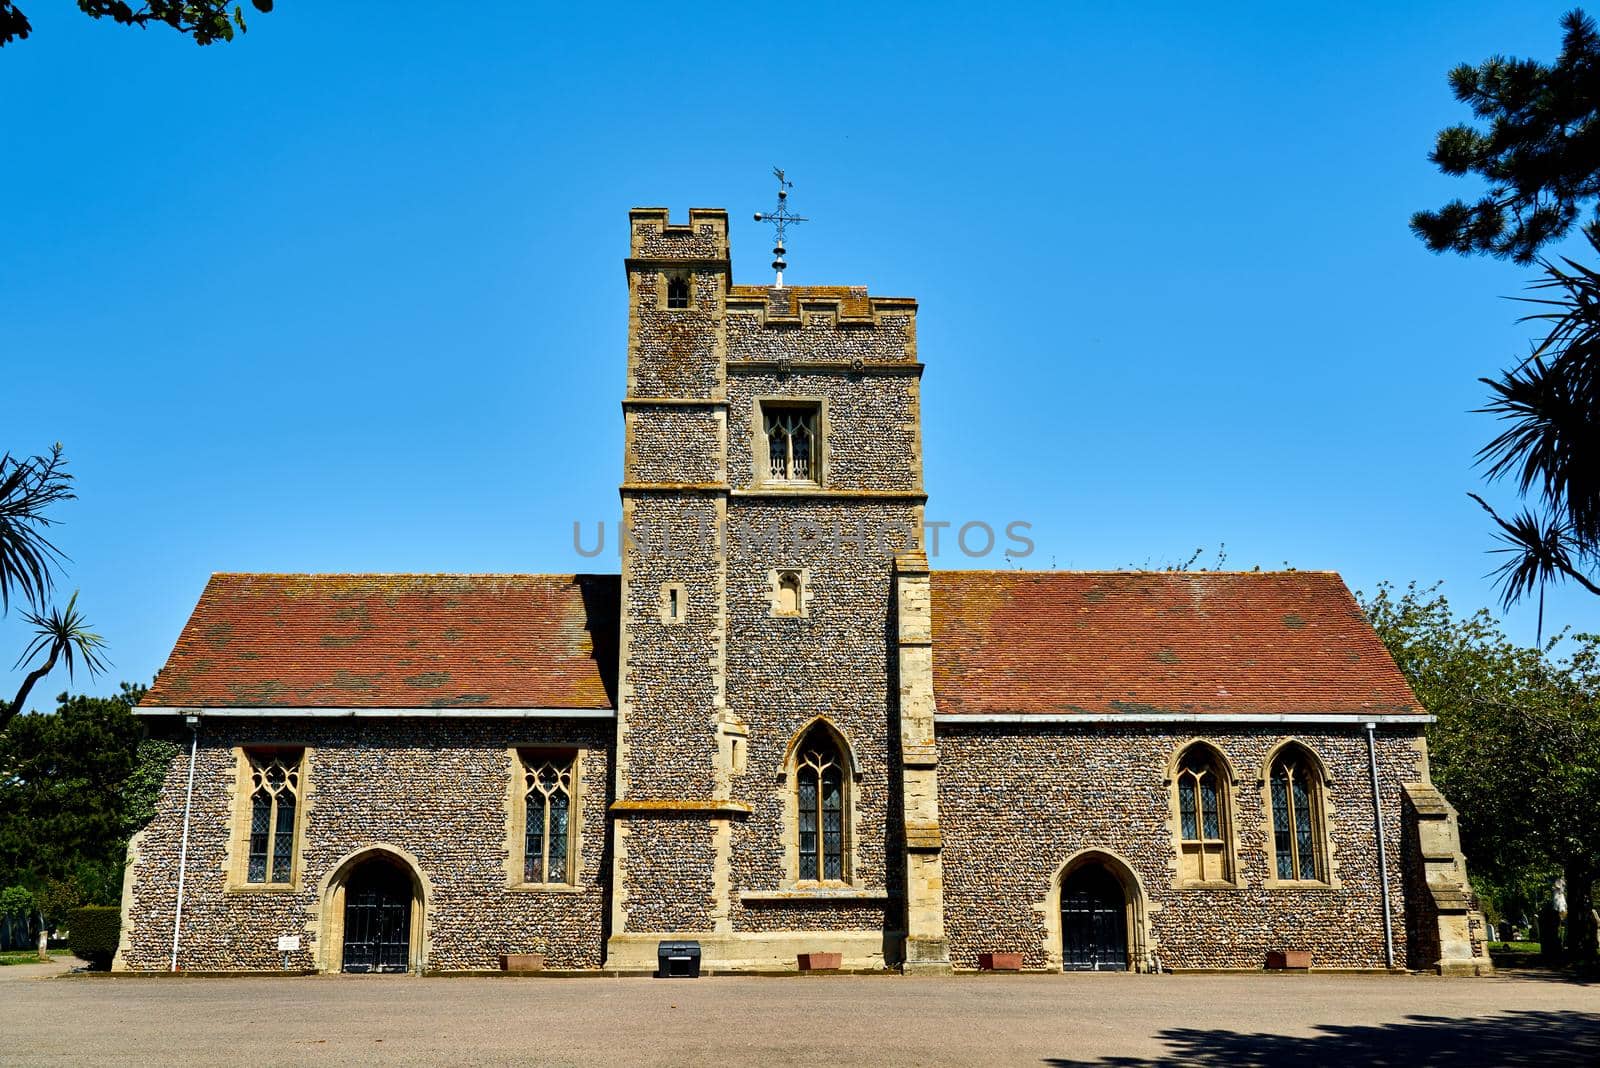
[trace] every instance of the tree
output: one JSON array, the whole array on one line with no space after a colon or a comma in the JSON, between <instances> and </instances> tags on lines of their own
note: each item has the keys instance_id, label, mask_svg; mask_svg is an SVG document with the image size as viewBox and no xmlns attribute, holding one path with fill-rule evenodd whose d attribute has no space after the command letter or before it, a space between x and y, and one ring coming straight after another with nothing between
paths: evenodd
<instances>
[{"instance_id":1,"label":"tree","mask_svg":"<svg viewBox=\"0 0 1600 1068\"><path fill-rule=\"evenodd\" d=\"M110 18L118 24L146 27L152 24L164 24L192 38L197 45L205 46L218 41L232 41L236 32L248 32L240 5L234 4L231 14L226 0L150 0L138 6L123 0L78 0L78 8L93 19ZM0 46L29 37L32 28L28 19L12 0L0 0ZM261 13L271 12L273 5L272 0L252 0L252 6Z\"/></svg>"},{"instance_id":2,"label":"tree","mask_svg":"<svg viewBox=\"0 0 1600 1068\"><path fill-rule=\"evenodd\" d=\"M1593 20L1577 9L1562 17L1563 51L1554 64L1495 56L1476 66L1460 65L1448 75L1453 92L1487 128L1458 124L1440 131L1430 159L1450 176L1477 175L1489 182L1488 193L1472 206L1457 198L1439 210L1414 213L1410 228L1434 251L1492 255L1522 263L1539 262L1546 274L1531 287L1552 294L1529 299L1544 309L1521 320L1541 323L1549 332L1531 354L1494 379L1480 379L1491 391L1483 412L1503 420L1505 429L1478 453L1489 480L1515 477L1520 495L1536 505L1506 519L1480 497L1472 495L1491 516L1508 560L1495 571L1506 607L1536 592L1539 597L1538 641L1542 641L1544 592L1550 582L1572 581L1600 596L1595 574L1600 562L1600 274L1568 258L1557 264L1537 257L1542 246L1566 236L1585 210L1591 215L1582 228L1591 246L1600 252L1600 35Z\"/></svg>"},{"instance_id":3,"label":"tree","mask_svg":"<svg viewBox=\"0 0 1600 1068\"><path fill-rule=\"evenodd\" d=\"M1368 616L1427 711L1438 718L1428 733L1433 778L1458 808L1465 848L1476 874L1499 886L1525 886L1530 873L1561 871L1567 877L1569 912L1567 955L1574 960L1596 960L1596 933L1591 917L1595 884L1600 874L1600 780L1600 636L1575 635L1577 651L1565 659L1554 659L1550 649L1520 647L1508 641L1487 611L1459 619L1436 589L1419 590L1414 583L1401 594L1385 583L1362 602Z\"/></svg>"},{"instance_id":4,"label":"tree","mask_svg":"<svg viewBox=\"0 0 1600 1068\"><path fill-rule=\"evenodd\" d=\"M52 609L47 613L26 612L23 617L34 626L34 637L16 663L19 668L41 652L47 654L44 662L25 675L16 695L7 708L0 709L0 731L4 730L12 717L23 711L25 702L34 685L53 670L59 660L64 661L70 680L74 674L75 664L79 659L92 677L101 673L107 666L99 655L104 643L102 637L88 629L90 625L76 608L77 594L75 590L65 609Z\"/></svg>"},{"instance_id":5,"label":"tree","mask_svg":"<svg viewBox=\"0 0 1600 1068\"><path fill-rule=\"evenodd\" d=\"M1564 35L1561 54L1552 66L1533 60L1494 56L1475 67L1462 63L1447 75L1454 96L1489 126L1485 129L1462 123L1441 130L1429 158L1445 173L1456 177L1475 173L1489 183L1487 194L1471 205L1456 198L1437 211L1416 211L1410 228L1435 252L1483 253L1525 264L1533 263L1541 246L1567 235L1586 203L1600 196L1600 38L1594 22L1579 9L1562 16ZM1600 235L1599 213L1584 228Z\"/></svg>"},{"instance_id":6,"label":"tree","mask_svg":"<svg viewBox=\"0 0 1600 1068\"><path fill-rule=\"evenodd\" d=\"M53 588L56 568L66 557L45 534L54 521L45 512L51 505L76 498L59 441L48 454L17 460L8 453L0 457L0 612L9 612L12 590L34 608L23 616L34 629L34 636L15 665L20 668L42 653L45 661L27 673L10 705L0 703L0 731L4 730L12 717L22 712L31 688L64 660L71 679L80 660L93 677L106 667L99 653L105 645L76 608L76 590L65 608L41 609L41 602Z\"/></svg>"},{"instance_id":7,"label":"tree","mask_svg":"<svg viewBox=\"0 0 1600 1068\"><path fill-rule=\"evenodd\" d=\"M36 894L39 908L51 918L80 903L114 904L119 898L127 840L150 816L149 783L164 775L177 748L169 742L149 745L144 726L131 712L144 688L124 685L119 696L109 698L61 695L54 715L19 715L0 739L0 885L21 885Z\"/></svg>"}]
</instances>

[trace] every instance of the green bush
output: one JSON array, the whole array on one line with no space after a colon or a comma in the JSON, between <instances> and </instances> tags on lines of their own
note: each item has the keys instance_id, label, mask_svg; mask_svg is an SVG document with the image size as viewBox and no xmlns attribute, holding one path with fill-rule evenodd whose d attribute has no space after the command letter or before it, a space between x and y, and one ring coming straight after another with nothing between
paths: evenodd
<instances>
[{"instance_id":1,"label":"green bush","mask_svg":"<svg viewBox=\"0 0 1600 1068\"><path fill-rule=\"evenodd\" d=\"M118 945L120 933L120 908L115 906L84 906L68 911L67 918L69 946L75 955L89 963L96 971L109 969Z\"/></svg>"}]
</instances>

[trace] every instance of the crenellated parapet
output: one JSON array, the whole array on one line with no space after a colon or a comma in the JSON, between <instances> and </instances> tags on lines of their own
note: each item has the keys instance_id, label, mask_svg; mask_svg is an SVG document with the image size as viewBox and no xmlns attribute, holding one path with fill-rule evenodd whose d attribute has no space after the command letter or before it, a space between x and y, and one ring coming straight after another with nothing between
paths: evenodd
<instances>
[{"instance_id":1,"label":"crenellated parapet","mask_svg":"<svg viewBox=\"0 0 1600 1068\"><path fill-rule=\"evenodd\" d=\"M918 373L915 322L917 303L914 299L871 296L864 287L820 286L774 288L748 286L731 286L726 301L729 364L733 366L787 363L830 366L843 370L891 370L897 373Z\"/></svg>"},{"instance_id":2,"label":"crenellated parapet","mask_svg":"<svg viewBox=\"0 0 1600 1068\"><path fill-rule=\"evenodd\" d=\"M630 269L639 261L705 262L710 261L726 264L729 258L728 215L724 208L690 208L688 224L671 222L668 209L660 207L642 207L630 210Z\"/></svg>"}]
</instances>

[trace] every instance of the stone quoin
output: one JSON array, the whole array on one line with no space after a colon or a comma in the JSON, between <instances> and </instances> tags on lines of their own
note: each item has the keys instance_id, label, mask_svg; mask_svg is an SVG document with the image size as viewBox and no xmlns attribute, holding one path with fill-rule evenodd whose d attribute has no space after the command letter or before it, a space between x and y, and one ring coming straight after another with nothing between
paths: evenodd
<instances>
[{"instance_id":1,"label":"stone quoin","mask_svg":"<svg viewBox=\"0 0 1600 1068\"><path fill-rule=\"evenodd\" d=\"M1484 925L1467 883L1452 808L1430 783L1423 711L1337 574L963 571L931 569L925 546L917 302L844 286L734 285L724 210L630 212L620 575L213 575L140 711L156 731L181 743L152 820L130 843L117 969L136 971L475 971L538 960L546 971L655 971L661 941L696 940L705 971L793 971L801 959L851 971L1260 969L1289 959L1316 968L1487 973Z\"/></svg>"}]
</instances>

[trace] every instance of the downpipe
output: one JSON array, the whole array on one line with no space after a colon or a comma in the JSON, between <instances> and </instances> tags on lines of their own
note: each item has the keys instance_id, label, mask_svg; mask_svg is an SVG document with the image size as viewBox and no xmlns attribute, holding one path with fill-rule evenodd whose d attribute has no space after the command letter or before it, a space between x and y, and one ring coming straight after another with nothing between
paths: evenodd
<instances>
[{"instance_id":1,"label":"downpipe","mask_svg":"<svg viewBox=\"0 0 1600 1068\"><path fill-rule=\"evenodd\" d=\"M1395 966L1391 902L1380 786L1379 786L1375 736L1376 724L1368 721L1366 727L1369 756L1369 766L1380 875L1380 884L1385 942L1386 965L1392 971Z\"/></svg>"},{"instance_id":2,"label":"downpipe","mask_svg":"<svg viewBox=\"0 0 1600 1068\"><path fill-rule=\"evenodd\" d=\"M192 731L178 872L178 879L169 971L178 971L182 916L185 897L186 865L190 831L193 792L194 788L200 718L198 714L186 715L186 722Z\"/></svg>"}]
</instances>

